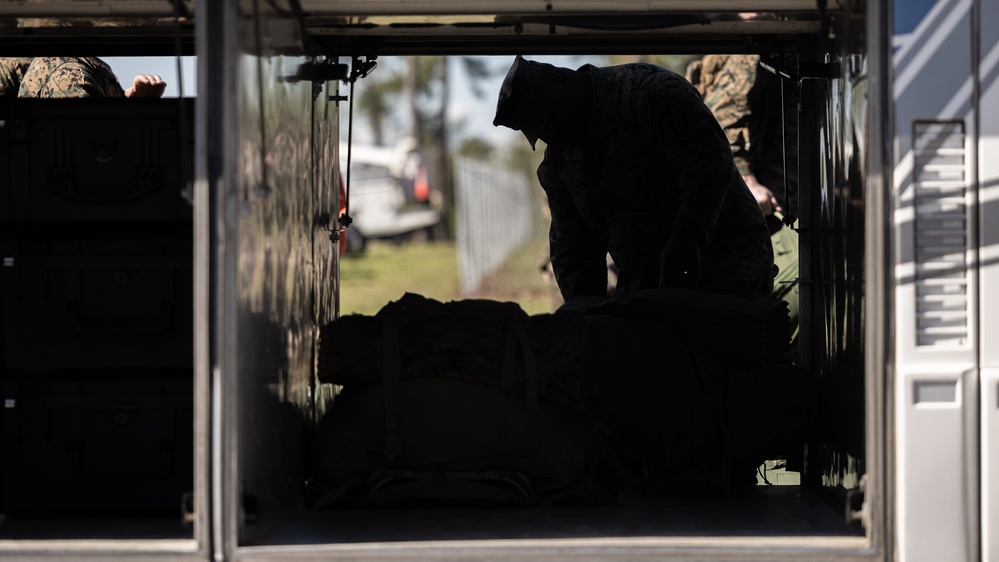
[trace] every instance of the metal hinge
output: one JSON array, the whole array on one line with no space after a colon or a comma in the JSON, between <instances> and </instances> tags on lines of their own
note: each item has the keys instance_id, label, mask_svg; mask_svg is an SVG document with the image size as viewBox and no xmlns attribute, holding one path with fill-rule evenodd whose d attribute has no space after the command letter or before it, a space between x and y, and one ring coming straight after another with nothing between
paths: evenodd
<instances>
[{"instance_id":1,"label":"metal hinge","mask_svg":"<svg viewBox=\"0 0 999 562\"><path fill-rule=\"evenodd\" d=\"M859 522L864 529L870 528L871 515L869 502L866 502L866 487L867 477L865 473L860 479L858 487L847 491L845 499L845 519L847 523L854 523Z\"/></svg>"},{"instance_id":2,"label":"metal hinge","mask_svg":"<svg viewBox=\"0 0 999 562\"><path fill-rule=\"evenodd\" d=\"M323 62L308 62L300 64L297 68L295 74L280 77L279 82L285 83L312 82L312 94L314 102L318 98L325 82L348 80L349 67L345 64L340 64L331 60L327 60Z\"/></svg>"}]
</instances>

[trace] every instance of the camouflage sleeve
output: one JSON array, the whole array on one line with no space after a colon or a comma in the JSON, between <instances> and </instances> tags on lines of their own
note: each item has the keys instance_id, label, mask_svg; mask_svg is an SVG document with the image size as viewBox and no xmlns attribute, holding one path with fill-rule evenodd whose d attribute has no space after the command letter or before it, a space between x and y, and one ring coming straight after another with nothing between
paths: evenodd
<instances>
[{"instance_id":1,"label":"camouflage sleeve","mask_svg":"<svg viewBox=\"0 0 999 562\"><path fill-rule=\"evenodd\" d=\"M737 167L743 176L750 174L750 138L748 124L750 109L747 97L755 81L758 56L752 55L732 55L726 57L711 75L709 83L704 84L702 93L705 103L712 112L726 134Z\"/></svg>"},{"instance_id":2,"label":"camouflage sleeve","mask_svg":"<svg viewBox=\"0 0 999 562\"><path fill-rule=\"evenodd\" d=\"M538 178L547 195L551 213L550 240L550 253L554 275L563 297L567 301L577 295L606 296L608 282L606 260L606 250L598 234L583 218L578 211L568 189L559 177L555 163L549 157L546 148L546 157L538 169Z\"/></svg>"},{"instance_id":3,"label":"camouflage sleeve","mask_svg":"<svg viewBox=\"0 0 999 562\"><path fill-rule=\"evenodd\" d=\"M689 63L685 71L685 79L689 82L697 89L699 94L703 97L705 92L702 83L702 77L703 59L698 59Z\"/></svg>"},{"instance_id":4,"label":"camouflage sleeve","mask_svg":"<svg viewBox=\"0 0 999 562\"><path fill-rule=\"evenodd\" d=\"M111 97L123 97L124 93L116 77L108 65L99 59L90 57L47 57L34 59L26 72L19 91L18 97L59 98Z\"/></svg>"},{"instance_id":5,"label":"camouflage sleeve","mask_svg":"<svg viewBox=\"0 0 999 562\"><path fill-rule=\"evenodd\" d=\"M32 60L30 57L7 57L5 58L0 58L0 97L16 97L24 74Z\"/></svg>"}]
</instances>

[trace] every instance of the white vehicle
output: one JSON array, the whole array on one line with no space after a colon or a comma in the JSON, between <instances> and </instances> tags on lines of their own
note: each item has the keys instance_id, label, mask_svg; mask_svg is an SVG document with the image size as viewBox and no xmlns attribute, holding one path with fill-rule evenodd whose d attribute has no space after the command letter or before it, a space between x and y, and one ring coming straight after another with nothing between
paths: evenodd
<instances>
[{"instance_id":1,"label":"white vehicle","mask_svg":"<svg viewBox=\"0 0 999 562\"><path fill-rule=\"evenodd\" d=\"M4 407L0 421L0 561L307 562L325 560L413 562L642 561L999 562L999 221L999 2L990 0L415 0L42 0L0 3L0 52L6 56L96 55L197 55L199 78L195 107L171 100L0 100L0 225ZM319 328L338 319L337 185L347 84L366 74L358 67L378 57L420 55L491 56L746 52L768 56L798 110L798 165L802 363L821 379L820 424L799 460L800 484L761 486L750 496L655 502L635 507L312 509L308 504L310 432L337 392L316 373ZM87 19L128 18L130 26L89 25ZM78 17L73 26L44 26L47 17Z\"/></svg>"},{"instance_id":2,"label":"white vehicle","mask_svg":"<svg viewBox=\"0 0 999 562\"><path fill-rule=\"evenodd\" d=\"M353 146L350 150L351 163L349 173L347 169L348 146L342 143L340 147L340 158L342 174L348 182L349 213L353 221L347 236L347 250L354 253L363 251L367 239L396 237L417 231L431 228L440 221L440 213L431 204L431 194L426 165L423 158L410 141L403 140L394 148L360 145Z\"/></svg>"}]
</instances>

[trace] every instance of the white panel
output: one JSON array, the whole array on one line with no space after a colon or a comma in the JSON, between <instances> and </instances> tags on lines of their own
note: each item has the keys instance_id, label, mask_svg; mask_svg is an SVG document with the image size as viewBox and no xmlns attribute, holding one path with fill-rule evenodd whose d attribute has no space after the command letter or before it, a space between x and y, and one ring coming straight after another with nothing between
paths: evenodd
<instances>
[{"instance_id":1,"label":"white panel","mask_svg":"<svg viewBox=\"0 0 999 562\"><path fill-rule=\"evenodd\" d=\"M981 483L982 487L981 516L983 562L999 562L999 368L982 369L981 408Z\"/></svg>"},{"instance_id":2,"label":"white panel","mask_svg":"<svg viewBox=\"0 0 999 562\"><path fill-rule=\"evenodd\" d=\"M973 0L938 0L901 49L893 53L895 138L894 145L895 338L896 552L898 562L974 562L978 561L979 448L977 391L979 387L977 360L979 349L975 233L976 120L974 112L974 69L971 38ZM900 0L895 3L895 11L915 9L914 3Z\"/></svg>"},{"instance_id":3,"label":"white panel","mask_svg":"<svg viewBox=\"0 0 999 562\"><path fill-rule=\"evenodd\" d=\"M900 562L971 562L977 558L974 536L977 532L977 465L978 435L973 428L979 412L974 400L967 399L977 390L976 287L972 226L973 193L969 181L972 160L968 154L971 138L967 120L944 114L937 119L921 119L907 124L912 149L896 168L896 201L895 239L899 245L896 267L896 411L898 552ZM959 88L946 106L953 107L963 94Z\"/></svg>"},{"instance_id":4,"label":"white panel","mask_svg":"<svg viewBox=\"0 0 999 562\"><path fill-rule=\"evenodd\" d=\"M975 371L968 365L939 365L930 372L900 372L896 381L898 446L898 551L902 562L957 562L974 560L967 537L970 524L967 509L968 488L973 485L963 467L970 450L976 446L977 435L969 434L966 413L975 404L965 404L967 377L974 377ZM944 372L956 373L948 377Z\"/></svg>"}]
</instances>

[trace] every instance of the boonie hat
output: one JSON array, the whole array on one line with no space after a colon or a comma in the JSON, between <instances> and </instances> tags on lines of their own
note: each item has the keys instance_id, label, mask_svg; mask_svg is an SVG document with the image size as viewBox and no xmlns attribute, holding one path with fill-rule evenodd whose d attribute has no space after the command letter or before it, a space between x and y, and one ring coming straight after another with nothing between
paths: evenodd
<instances>
[{"instance_id":1,"label":"boonie hat","mask_svg":"<svg viewBox=\"0 0 999 562\"><path fill-rule=\"evenodd\" d=\"M521 55L517 55L501 86L498 98L496 114L493 122L493 126L502 126L521 131L535 150L536 143L548 120L548 99L543 87L544 81L542 64L524 59Z\"/></svg>"}]
</instances>

